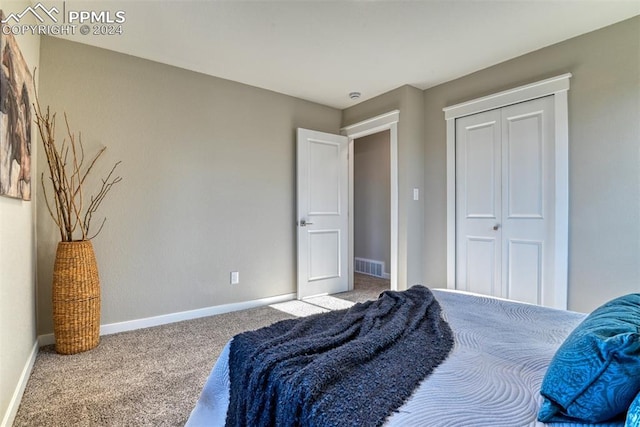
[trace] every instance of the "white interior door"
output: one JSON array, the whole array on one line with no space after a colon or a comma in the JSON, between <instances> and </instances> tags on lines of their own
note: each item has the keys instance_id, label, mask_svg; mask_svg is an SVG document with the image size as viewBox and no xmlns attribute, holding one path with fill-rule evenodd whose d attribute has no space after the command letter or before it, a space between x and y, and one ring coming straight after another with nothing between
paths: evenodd
<instances>
[{"instance_id":1,"label":"white interior door","mask_svg":"<svg viewBox=\"0 0 640 427\"><path fill-rule=\"evenodd\" d=\"M456 288L542 305L552 298L554 289L555 207L555 133L553 97L546 97L461 118L456 121L456 210Z\"/></svg>"},{"instance_id":2,"label":"white interior door","mask_svg":"<svg viewBox=\"0 0 640 427\"><path fill-rule=\"evenodd\" d=\"M501 274L502 232L500 228L501 216L501 110L493 110L456 120L456 135L457 177L456 181L457 207L457 288L483 294L501 296Z\"/></svg>"},{"instance_id":3,"label":"white interior door","mask_svg":"<svg viewBox=\"0 0 640 427\"><path fill-rule=\"evenodd\" d=\"M502 235L503 243L502 266L502 295L507 298L542 305L548 305L554 290L555 230L555 130L553 97L547 97L502 108Z\"/></svg>"},{"instance_id":4,"label":"white interior door","mask_svg":"<svg viewBox=\"0 0 640 427\"><path fill-rule=\"evenodd\" d=\"M297 257L298 273L297 294L299 299L317 295L348 291L348 137L330 134L298 128L297 137Z\"/></svg>"}]
</instances>

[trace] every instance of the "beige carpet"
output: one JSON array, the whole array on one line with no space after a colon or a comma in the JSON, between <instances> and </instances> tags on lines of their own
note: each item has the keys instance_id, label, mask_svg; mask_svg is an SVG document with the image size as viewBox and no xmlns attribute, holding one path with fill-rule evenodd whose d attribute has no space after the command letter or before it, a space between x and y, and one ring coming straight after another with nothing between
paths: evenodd
<instances>
[{"instance_id":1,"label":"beige carpet","mask_svg":"<svg viewBox=\"0 0 640 427\"><path fill-rule=\"evenodd\" d=\"M41 347L13 426L183 426L199 396L205 381L221 349L232 336L243 331L256 329L293 316L268 306L247 310L102 337L100 345L96 349L76 355L64 356L56 354L52 346ZM354 291L333 295L346 300L356 302L377 298L380 292L390 287L388 281L356 274Z\"/></svg>"}]
</instances>

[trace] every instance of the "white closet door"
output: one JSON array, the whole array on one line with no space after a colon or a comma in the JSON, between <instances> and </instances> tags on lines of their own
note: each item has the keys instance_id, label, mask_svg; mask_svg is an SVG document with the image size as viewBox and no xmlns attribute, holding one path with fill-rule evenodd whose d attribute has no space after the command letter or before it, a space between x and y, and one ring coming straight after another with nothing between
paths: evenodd
<instances>
[{"instance_id":1,"label":"white closet door","mask_svg":"<svg viewBox=\"0 0 640 427\"><path fill-rule=\"evenodd\" d=\"M500 295L502 246L501 231L497 226L501 219L501 118L499 109L462 118L456 121L457 187L456 191L457 241L457 288L488 295Z\"/></svg>"},{"instance_id":2,"label":"white closet door","mask_svg":"<svg viewBox=\"0 0 640 427\"><path fill-rule=\"evenodd\" d=\"M457 179L457 288L536 304L545 304L545 293L552 294L554 273L555 187L553 97L546 97L462 118L456 121Z\"/></svg>"},{"instance_id":3,"label":"white closet door","mask_svg":"<svg viewBox=\"0 0 640 427\"><path fill-rule=\"evenodd\" d=\"M502 164L503 176L502 235L503 239L502 296L511 299L537 304L543 304L545 285L553 287L554 255L555 206L554 123L553 98L547 97L507 107L502 109Z\"/></svg>"}]
</instances>

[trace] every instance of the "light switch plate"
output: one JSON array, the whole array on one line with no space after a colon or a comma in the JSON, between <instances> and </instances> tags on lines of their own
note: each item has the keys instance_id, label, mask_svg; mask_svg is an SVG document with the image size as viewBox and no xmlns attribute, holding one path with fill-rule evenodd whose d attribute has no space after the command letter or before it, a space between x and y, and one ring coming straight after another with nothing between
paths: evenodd
<instances>
[{"instance_id":1,"label":"light switch plate","mask_svg":"<svg viewBox=\"0 0 640 427\"><path fill-rule=\"evenodd\" d=\"M231 284L238 284L239 282L239 272L235 271L233 272L231 272L231 276L230 281Z\"/></svg>"}]
</instances>

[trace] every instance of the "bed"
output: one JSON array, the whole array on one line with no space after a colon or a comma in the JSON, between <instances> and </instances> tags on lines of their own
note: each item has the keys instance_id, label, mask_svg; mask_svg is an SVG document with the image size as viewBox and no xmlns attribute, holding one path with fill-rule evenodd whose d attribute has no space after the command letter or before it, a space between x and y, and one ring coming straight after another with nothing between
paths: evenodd
<instances>
[{"instance_id":1,"label":"bed","mask_svg":"<svg viewBox=\"0 0 640 427\"><path fill-rule=\"evenodd\" d=\"M417 387L406 401L384 420L384 426L478 426L497 427L534 426L575 427L595 424L570 421L543 423L536 419L544 399L539 393L549 366L557 350L570 334L588 316L580 313L565 311L461 292L432 289L432 293L442 309L441 315L453 331L453 347L448 355ZM200 397L188 421L187 426L224 426L230 397L229 360L231 340L223 350L213 368ZM622 414L613 421L599 422L598 426L625 427L625 418ZM639 304L631 308L634 316L640 315ZM631 335L631 340L638 341L638 329L635 325L635 335ZM637 359L639 349L635 346L632 351ZM636 302L640 300L640 294L635 294Z\"/></svg>"}]
</instances>

